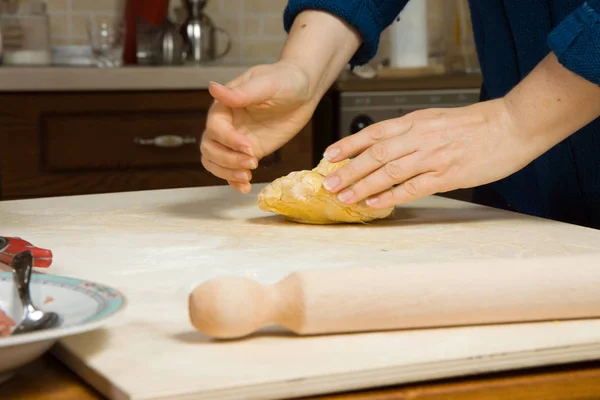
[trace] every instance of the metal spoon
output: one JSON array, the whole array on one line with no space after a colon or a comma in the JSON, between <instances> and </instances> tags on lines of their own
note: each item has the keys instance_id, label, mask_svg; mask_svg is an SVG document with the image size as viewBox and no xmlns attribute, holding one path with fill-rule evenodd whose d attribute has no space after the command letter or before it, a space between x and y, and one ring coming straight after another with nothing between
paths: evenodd
<instances>
[{"instance_id":1,"label":"metal spoon","mask_svg":"<svg viewBox=\"0 0 600 400\"><path fill-rule=\"evenodd\" d=\"M51 312L45 312L34 307L31 300L29 289L30 279L33 267L33 254L28 250L15 255L11 264L14 280L23 309L23 318L20 324L13 330L12 334L20 334L50 328L56 326L60 320L58 314Z\"/></svg>"}]
</instances>

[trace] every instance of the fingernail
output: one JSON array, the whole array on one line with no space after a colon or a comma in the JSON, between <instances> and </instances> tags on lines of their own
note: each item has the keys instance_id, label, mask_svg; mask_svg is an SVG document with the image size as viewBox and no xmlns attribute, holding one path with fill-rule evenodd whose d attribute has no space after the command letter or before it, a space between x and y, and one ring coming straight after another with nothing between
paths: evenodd
<instances>
[{"instance_id":1,"label":"fingernail","mask_svg":"<svg viewBox=\"0 0 600 400\"><path fill-rule=\"evenodd\" d=\"M338 200L344 203L349 200L354 196L354 192L350 189L349 189L342 192L338 195Z\"/></svg>"},{"instance_id":2,"label":"fingernail","mask_svg":"<svg viewBox=\"0 0 600 400\"><path fill-rule=\"evenodd\" d=\"M335 189L339 184L340 182L340 178L337 176L331 176L327 178L326 178L323 184L323 187L324 185L325 189L330 191Z\"/></svg>"},{"instance_id":3,"label":"fingernail","mask_svg":"<svg viewBox=\"0 0 600 400\"><path fill-rule=\"evenodd\" d=\"M236 178L240 180L249 180L248 174L246 172L240 171L235 173Z\"/></svg>"},{"instance_id":4,"label":"fingernail","mask_svg":"<svg viewBox=\"0 0 600 400\"><path fill-rule=\"evenodd\" d=\"M253 158L252 160L248 160L243 163L243 164L246 168L253 169L257 168L257 163Z\"/></svg>"},{"instance_id":5,"label":"fingernail","mask_svg":"<svg viewBox=\"0 0 600 400\"><path fill-rule=\"evenodd\" d=\"M249 147L247 147L243 149L243 152L247 154L252 157L254 157L254 153L252 149Z\"/></svg>"},{"instance_id":6,"label":"fingernail","mask_svg":"<svg viewBox=\"0 0 600 400\"><path fill-rule=\"evenodd\" d=\"M366 200L366 202L367 206L371 206L375 204L379 201L379 197L373 197Z\"/></svg>"},{"instance_id":7,"label":"fingernail","mask_svg":"<svg viewBox=\"0 0 600 400\"><path fill-rule=\"evenodd\" d=\"M213 84L217 86L223 87L223 85L219 83L214 81L211 81L208 83Z\"/></svg>"},{"instance_id":8,"label":"fingernail","mask_svg":"<svg viewBox=\"0 0 600 400\"><path fill-rule=\"evenodd\" d=\"M340 149L336 147L333 147L333 148L326 150L325 154L324 152L324 156L329 162L340 154Z\"/></svg>"}]
</instances>

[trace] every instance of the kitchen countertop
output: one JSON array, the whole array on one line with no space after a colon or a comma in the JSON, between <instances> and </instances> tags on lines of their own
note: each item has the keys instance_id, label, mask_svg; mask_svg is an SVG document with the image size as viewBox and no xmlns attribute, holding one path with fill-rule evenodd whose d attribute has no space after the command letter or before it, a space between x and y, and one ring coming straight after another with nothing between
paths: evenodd
<instances>
[{"instance_id":1,"label":"kitchen countertop","mask_svg":"<svg viewBox=\"0 0 600 400\"><path fill-rule=\"evenodd\" d=\"M0 67L0 92L41 91L91 91L132 90L191 90L206 89L210 81L216 81L220 83L226 83L246 71L250 67L244 65L210 64L202 67L186 66L160 67L133 67L110 68L80 67Z\"/></svg>"},{"instance_id":2,"label":"kitchen countertop","mask_svg":"<svg viewBox=\"0 0 600 400\"><path fill-rule=\"evenodd\" d=\"M64 66L42 67L0 67L0 92L75 91L179 90L197 90L206 89L210 81L216 81L220 83L227 83L247 70L251 65L213 63L201 67L191 66L156 66L150 67L132 66L117 68L73 67ZM481 85L481 76L477 74L450 74L414 77L394 78L379 78L365 79L344 71L335 82L334 88L339 91L369 91L431 89L477 88Z\"/></svg>"}]
</instances>

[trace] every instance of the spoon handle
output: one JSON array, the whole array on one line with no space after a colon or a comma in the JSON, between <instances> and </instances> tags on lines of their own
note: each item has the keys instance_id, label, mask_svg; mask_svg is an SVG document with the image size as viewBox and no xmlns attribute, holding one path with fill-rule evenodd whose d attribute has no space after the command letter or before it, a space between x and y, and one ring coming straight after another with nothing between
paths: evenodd
<instances>
[{"instance_id":1,"label":"spoon handle","mask_svg":"<svg viewBox=\"0 0 600 400\"><path fill-rule=\"evenodd\" d=\"M29 286L33 265L33 256L30 250L26 250L15 255L11 265L13 270L14 282L16 286L18 295L24 307L27 308L31 303L29 290Z\"/></svg>"},{"instance_id":2,"label":"spoon handle","mask_svg":"<svg viewBox=\"0 0 600 400\"><path fill-rule=\"evenodd\" d=\"M14 257L18 254L27 250L31 251L33 258L33 266L37 268L48 268L51 264L53 255L51 251L47 249L36 247L29 242L17 237L6 237L0 236L0 262L9 266L12 264Z\"/></svg>"}]
</instances>

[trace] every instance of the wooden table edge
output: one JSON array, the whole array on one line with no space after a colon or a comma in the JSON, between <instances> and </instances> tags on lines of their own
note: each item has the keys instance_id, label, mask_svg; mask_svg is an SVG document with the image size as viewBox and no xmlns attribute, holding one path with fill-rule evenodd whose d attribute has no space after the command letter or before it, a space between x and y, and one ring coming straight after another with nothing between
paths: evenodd
<instances>
[{"instance_id":1,"label":"wooden table edge","mask_svg":"<svg viewBox=\"0 0 600 400\"><path fill-rule=\"evenodd\" d=\"M434 381L420 382L383 388L375 388L350 392L304 397L300 400L387 400L422 399L431 400L516 399L529 399L533 397L543 399L575 399L579 400L592 399L600 399L600 361L594 361L480 375L452 378ZM99 393L66 367L49 352L42 357L20 369L12 379L0 386L0 399L21 400L105 400Z\"/></svg>"}]
</instances>

